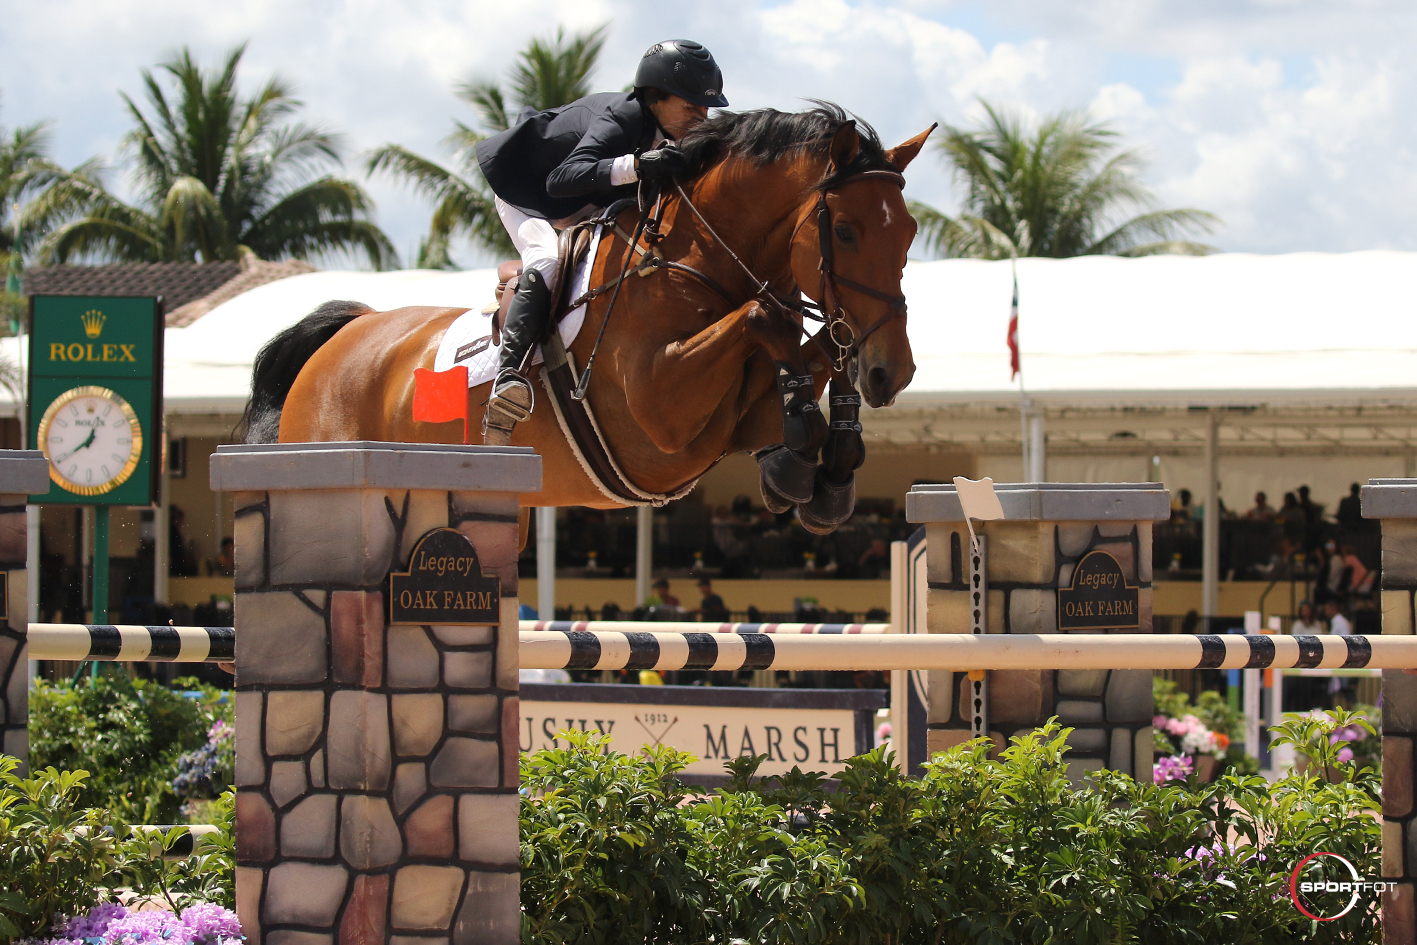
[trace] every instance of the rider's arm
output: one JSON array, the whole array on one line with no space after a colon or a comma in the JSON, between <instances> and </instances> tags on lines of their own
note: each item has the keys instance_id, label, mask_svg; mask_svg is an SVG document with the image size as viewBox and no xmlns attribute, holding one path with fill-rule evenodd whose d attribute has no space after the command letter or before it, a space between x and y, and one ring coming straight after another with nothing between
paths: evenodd
<instances>
[{"instance_id":1,"label":"rider's arm","mask_svg":"<svg viewBox=\"0 0 1417 945\"><path fill-rule=\"evenodd\" d=\"M574 197L602 192L637 180L634 167L635 136L612 114L604 114L593 122L569 156L547 176L546 191L553 198Z\"/></svg>"}]
</instances>

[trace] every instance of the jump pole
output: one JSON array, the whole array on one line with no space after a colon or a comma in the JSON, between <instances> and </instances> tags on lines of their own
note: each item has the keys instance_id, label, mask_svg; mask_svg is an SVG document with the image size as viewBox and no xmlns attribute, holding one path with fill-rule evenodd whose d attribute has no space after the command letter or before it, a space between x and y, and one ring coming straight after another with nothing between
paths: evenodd
<instances>
[{"instance_id":1,"label":"jump pole","mask_svg":"<svg viewBox=\"0 0 1417 945\"><path fill-rule=\"evenodd\" d=\"M519 664L525 668L563 669L752 670L1032 670L1047 669L1114 670L1282 668L1417 668L1417 636L1330 636L1091 634L959 634L842 636L587 631L521 631Z\"/></svg>"}]
</instances>

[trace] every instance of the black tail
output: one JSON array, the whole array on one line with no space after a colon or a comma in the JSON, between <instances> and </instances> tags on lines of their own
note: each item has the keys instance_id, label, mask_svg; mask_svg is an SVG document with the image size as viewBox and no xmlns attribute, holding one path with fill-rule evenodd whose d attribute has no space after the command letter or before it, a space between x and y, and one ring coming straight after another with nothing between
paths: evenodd
<instances>
[{"instance_id":1,"label":"black tail","mask_svg":"<svg viewBox=\"0 0 1417 945\"><path fill-rule=\"evenodd\" d=\"M283 405L298 374L313 354L342 328L356 317L374 311L368 305L350 301L330 301L321 305L299 322L274 336L258 353L253 366L251 395L241 421L234 434L239 441L250 444L277 443Z\"/></svg>"}]
</instances>

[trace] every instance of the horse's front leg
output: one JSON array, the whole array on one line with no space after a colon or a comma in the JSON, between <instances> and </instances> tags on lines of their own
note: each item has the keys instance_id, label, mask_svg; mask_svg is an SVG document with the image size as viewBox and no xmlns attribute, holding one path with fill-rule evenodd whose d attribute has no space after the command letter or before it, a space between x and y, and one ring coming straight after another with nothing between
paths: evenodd
<instances>
[{"instance_id":1,"label":"horse's front leg","mask_svg":"<svg viewBox=\"0 0 1417 945\"><path fill-rule=\"evenodd\" d=\"M774 313L753 300L689 338L675 340L654 348L650 357L627 374L625 385L627 401L634 419L660 450L669 454L683 449L702 433L727 398L736 397L744 378L744 364L758 349L766 350L773 361L777 386L781 393L784 439L816 462L816 456L827 436L827 423L817 406L812 380L800 348L801 326L781 312Z\"/></svg>"}]
</instances>

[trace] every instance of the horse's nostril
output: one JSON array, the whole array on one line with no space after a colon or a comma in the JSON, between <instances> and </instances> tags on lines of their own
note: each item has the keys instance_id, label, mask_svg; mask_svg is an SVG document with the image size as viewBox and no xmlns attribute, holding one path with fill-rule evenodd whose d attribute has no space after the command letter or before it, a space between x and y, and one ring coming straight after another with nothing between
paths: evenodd
<instances>
[{"instance_id":1,"label":"horse's nostril","mask_svg":"<svg viewBox=\"0 0 1417 945\"><path fill-rule=\"evenodd\" d=\"M869 369L867 373L867 388L874 393L881 395L885 393L889 388L889 375L885 368L877 366Z\"/></svg>"}]
</instances>

